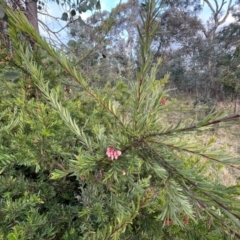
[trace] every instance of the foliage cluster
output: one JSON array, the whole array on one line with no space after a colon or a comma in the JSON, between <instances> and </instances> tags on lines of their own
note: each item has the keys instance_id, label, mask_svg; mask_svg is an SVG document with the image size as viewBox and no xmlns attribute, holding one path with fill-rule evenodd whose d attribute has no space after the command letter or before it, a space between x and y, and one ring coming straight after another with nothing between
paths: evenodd
<instances>
[{"instance_id":1,"label":"foliage cluster","mask_svg":"<svg viewBox=\"0 0 240 240\"><path fill-rule=\"evenodd\" d=\"M143 27L138 29L140 45L140 62L134 81L129 80L129 85L120 80L115 86L108 85L98 89L94 84L94 79L87 78L81 68L75 65L75 57L53 49L44 39L43 40L28 22L22 13L6 10L9 18L9 27L8 31L12 45L12 53L5 49L1 54L12 57L1 67L0 128L1 133L0 148L0 239L153 239L231 239L240 238L239 203L239 185L227 187L214 180L208 171L209 167L218 168L224 165L237 168L238 160L228 157L223 151L210 148L215 138L210 139L206 144L200 146L197 135L199 131L206 130L217 124L239 118L238 114L228 116L224 113L209 113L204 119L195 122L187 119L174 125L167 121L166 114L171 111L171 104L164 89L169 77L168 73L160 80L155 78L162 60L155 61L150 47L158 28L156 21L159 12L154 0L150 0L145 3L141 18ZM113 159L109 158L109 150L120 153ZM11 78L13 69L20 75ZM34 47L25 39L30 39L34 42Z\"/></svg>"}]
</instances>

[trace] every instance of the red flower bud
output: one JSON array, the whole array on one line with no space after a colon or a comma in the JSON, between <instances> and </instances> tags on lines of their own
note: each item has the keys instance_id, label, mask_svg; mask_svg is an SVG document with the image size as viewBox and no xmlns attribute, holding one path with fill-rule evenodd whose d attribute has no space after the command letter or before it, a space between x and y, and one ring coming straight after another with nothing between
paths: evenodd
<instances>
[{"instance_id":1,"label":"red flower bud","mask_svg":"<svg viewBox=\"0 0 240 240\"><path fill-rule=\"evenodd\" d=\"M160 105L166 105L167 101L166 98L162 98L160 103L162 104Z\"/></svg>"}]
</instances>

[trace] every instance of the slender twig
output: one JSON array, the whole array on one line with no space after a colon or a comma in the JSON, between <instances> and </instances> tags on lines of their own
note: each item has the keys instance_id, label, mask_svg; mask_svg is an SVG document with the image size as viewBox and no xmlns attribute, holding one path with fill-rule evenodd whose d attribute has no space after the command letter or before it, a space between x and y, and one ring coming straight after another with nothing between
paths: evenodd
<instances>
[{"instance_id":1,"label":"slender twig","mask_svg":"<svg viewBox=\"0 0 240 240\"><path fill-rule=\"evenodd\" d=\"M113 237L114 234L121 229L126 225L132 221L136 216L136 213L132 213L129 218L128 221L123 222L121 225L113 229L108 237L103 240L106 240L110 238ZM144 207L149 199L150 198L145 198L139 205L139 209L137 210L139 210Z\"/></svg>"}]
</instances>

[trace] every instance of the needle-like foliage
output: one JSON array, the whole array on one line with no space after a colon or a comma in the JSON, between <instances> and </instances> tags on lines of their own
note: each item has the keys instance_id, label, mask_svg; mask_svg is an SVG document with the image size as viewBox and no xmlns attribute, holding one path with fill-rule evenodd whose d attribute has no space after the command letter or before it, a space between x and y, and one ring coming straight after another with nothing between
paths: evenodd
<instances>
[{"instance_id":1,"label":"needle-like foliage","mask_svg":"<svg viewBox=\"0 0 240 240\"><path fill-rule=\"evenodd\" d=\"M210 112L202 121L182 120L177 123L170 123L166 117L171 104L166 101L168 97L163 87L168 80L169 74L159 80L155 78L161 59L154 63L150 49L157 27L155 21L158 11L154 0L147 0L141 11L143 28L138 28L141 53L141 64L136 73L136 80L123 88L120 83L115 86L98 89L89 84L90 79L85 79L78 68L71 64L72 60L62 52L57 52L43 39L38 34L28 22L22 13L7 11L9 22L9 33L12 43L15 65L24 69L18 82L6 83L3 94L7 99L2 99L0 105L2 112L0 117L4 124L0 126L2 138L0 152L0 165L1 169L0 182L0 239L151 239L232 239L240 238L240 216L239 185L227 187L211 178L208 169L224 165L238 169L239 160L228 157L222 150L212 150L211 141L204 145L195 136L215 126L239 118L238 114L232 115ZM80 87L70 98L63 89L64 78ZM34 41L34 47L18 41L27 37ZM32 90L33 98L27 95Z\"/></svg>"}]
</instances>

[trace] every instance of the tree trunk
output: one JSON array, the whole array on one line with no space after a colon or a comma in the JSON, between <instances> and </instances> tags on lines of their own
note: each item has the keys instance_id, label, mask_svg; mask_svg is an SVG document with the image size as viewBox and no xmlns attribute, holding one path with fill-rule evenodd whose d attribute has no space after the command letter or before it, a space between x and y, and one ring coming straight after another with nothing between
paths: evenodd
<instances>
[{"instance_id":1,"label":"tree trunk","mask_svg":"<svg viewBox=\"0 0 240 240\"><path fill-rule=\"evenodd\" d=\"M37 1L35 0L26 0L26 15L29 22L35 29L39 34L38 20L37 15Z\"/></svg>"}]
</instances>

